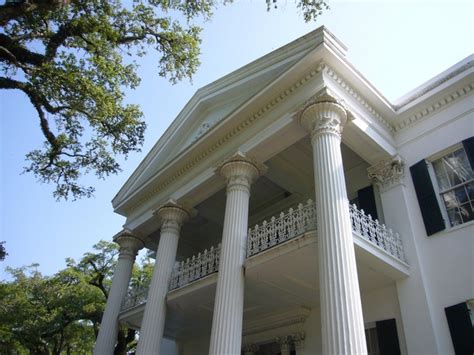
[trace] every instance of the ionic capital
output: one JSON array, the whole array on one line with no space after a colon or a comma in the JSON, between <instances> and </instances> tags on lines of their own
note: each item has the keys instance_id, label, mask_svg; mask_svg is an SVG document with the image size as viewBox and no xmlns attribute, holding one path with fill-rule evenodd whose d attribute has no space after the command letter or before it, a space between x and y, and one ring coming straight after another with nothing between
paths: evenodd
<instances>
[{"instance_id":1,"label":"ionic capital","mask_svg":"<svg viewBox=\"0 0 474 355\"><path fill-rule=\"evenodd\" d=\"M226 179L228 192L236 189L248 192L250 191L250 186L255 179L262 173L263 168L255 162L239 152L223 163L219 169L220 174Z\"/></svg>"},{"instance_id":2,"label":"ionic capital","mask_svg":"<svg viewBox=\"0 0 474 355\"><path fill-rule=\"evenodd\" d=\"M144 247L144 243L138 238L128 229L124 229L124 230L120 232L113 238L116 243L120 245L119 252L119 259L126 259L134 261L138 251Z\"/></svg>"},{"instance_id":3,"label":"ionic capital","mask_svg":"<svg viewBox=\"0 0 474 355\"><path fill-rule=\"evenodd\" d=\"M369 179L380 188L385 190L400 182L404 175L404 163L402 159L398 154L394 156L383 160L367 169Z\"/></svg>"},{"instance_id":4,"label":"ionic capital","mask_svg":"<svg viewBox=\"0 0 474 355\"><path fill-rule=\"evenodd\" d=\"M311 104L303 110L300 116L300 123L310 132L312 141L319 136L323 134L333 134L341 138L343 127L347 120L347 112L340 104L329 101L323 101Z\"/></svg>"},{"instance_id":5,"label":"ionic capital","mask_svg":"<svg viewBox=\"0 0 474 355\"><path fill-rule=\"evenodd\" d=\"M170 200L165 204L163 205L153 213L159 218L161 226L161 232L168 232L179 235L179 232L184 222L190 217L190 213L187 209L182 206L178 204L174 200Z\"/></svg>"}]
</instances>

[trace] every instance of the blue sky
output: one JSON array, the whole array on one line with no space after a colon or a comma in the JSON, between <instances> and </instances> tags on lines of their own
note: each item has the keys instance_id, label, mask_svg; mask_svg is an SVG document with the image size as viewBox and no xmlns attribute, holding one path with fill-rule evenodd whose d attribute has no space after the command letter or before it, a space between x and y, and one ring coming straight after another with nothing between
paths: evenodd
<instances>
[{"instance_id":1,"label":"blue sky","mask_svg":"<svg viewBox=\"0 0 474 355\"><path fill-rule=\"evenodd\" d=\"M123 172L104 181L95 181L93 176L84 178L84 183L95 183L96 197L73 202L67 201L56 202L52 195L53 187L37 183L32 175L20 174L25 163L24 155L42 144L37 118L29 102L22 93L10 91L0 93L0 240L5 240L8 256L0 265L0 279L7 279L6 266L17 267L35 262L40 264L39 270L46 274L51 274L64 267L66 257L79 258L101 239L111 239L121 228L125 218L113 213L110 201L146 154L197 89L322 25L327 26L348 48L348 58L364 76L392 101L474 52L474 4L468 1L330 1L331 8L315 23L306 24L296 9L294 0L278 0L278 9L266 12L265 0L234 0L234 4L218 7L212 20L204 24L201 65L191 84L186 81L173 86L156 75L156 57L153 53L140 61L142 82L138 89L127 93L127 101L141 105L148 127L143 152L131 156L122 164Z\"/></svg>"}]
</instances>

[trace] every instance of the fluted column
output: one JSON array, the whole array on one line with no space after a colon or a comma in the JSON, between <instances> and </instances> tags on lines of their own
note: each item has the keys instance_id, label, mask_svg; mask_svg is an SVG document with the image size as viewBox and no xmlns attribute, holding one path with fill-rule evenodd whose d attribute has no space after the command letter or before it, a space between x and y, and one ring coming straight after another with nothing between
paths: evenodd
<instances>
[{"instance_id":1,"label":"fluted column","mask_svg":"<svg viewBox=\"0 0 474 355\"><path fill-rule=\"evenodd\" d=\"M166 311L166 296L168 292L168 286L173 266L175 262L176 255L180 231L182 225L189 216L188 212L174 202L171 202L161 207L157 212L161 225L161 230L159 244L157 249L155 265L150 286L148 292L144 315L141 327L137 350L137 355L142 355L159 354L164 330Z\"/></svg>"},{"instance_id":2,"label":"fluted column","mask_svg":"<svg viewBox=\"0 0 474 355\"><path fill-rule=\"evenodd\" d=\"M138 250L143 247L143 243L127 231L123 231L114 238L114 241L120 245L118 261L115 269L111 287L109 293L99 332L94 349L94 354L99 355L113 355L119 327L118 321L118 317L124 298L126 295L130 280L133 266Z\"/></svg>"},{"instance_id":3,"label":"fluted column","mask_svg":"<svg viewBox=\"0 0 474 355\"><path fill-rule=\"evenodd\" d=\"M340 147L342 130L347 119L347 115L343 107L336 103L326 101L313 104L304 110L301 116L301 122L310 131L313 150L317 214L319 266L323 354L367 354L360 294L346 188Z\"/></svg>"},{"instance_id":4,"label":"fluted column","mask_svg":"<svg viewBox=\"0 0 474 355\"><path fill-rule=\"evenodd\" d=\"M220 173L227 179L227 193L222 241L213 317L209 354L218 355L241 355L242 326L244 295L244 282L243 265L245 260L250 190L251 183L258 176L259 171L255 164L243 157L240 153L221 166Z\"/></svg>"}]
</instances>

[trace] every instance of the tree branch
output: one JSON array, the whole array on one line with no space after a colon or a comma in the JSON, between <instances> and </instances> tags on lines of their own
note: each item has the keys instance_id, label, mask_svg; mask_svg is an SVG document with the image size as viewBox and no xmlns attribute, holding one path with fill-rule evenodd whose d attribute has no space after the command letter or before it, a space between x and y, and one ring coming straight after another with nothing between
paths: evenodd
<instances>
[{"instance_id":1,"label":"tree branch","mask_svg":"<svg viewBox=\"0 0 474 355\"><path fill-rule=\"evenodd\" d=\"M21 45L16 41L15 41L7 35L0 33L0 46L6 48L11 55L0 54L0 59L10 62L12 54L16 59L16 60L22 63L29 64L37 66L42 64L45 60L45 56L35 52L29 50Z\"/></svg>"}]
</instances>

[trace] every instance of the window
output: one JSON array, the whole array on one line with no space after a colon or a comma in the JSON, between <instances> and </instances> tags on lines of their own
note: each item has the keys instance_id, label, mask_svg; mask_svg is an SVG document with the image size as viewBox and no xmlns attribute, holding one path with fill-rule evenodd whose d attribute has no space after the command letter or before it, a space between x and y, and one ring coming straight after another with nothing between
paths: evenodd
<instances>
[{"instance_id":1,"label":"window","mask_svg":"<svg viewBox=\"0 0 474 355\"><path fill-rule=\"evenodd\" d=\"M421 212L427 235L430 236L448 227L466 223L474 219L474 137L470 137L451 149L450 151L428 161L424 159L410 167L410 171Z\"/></svg>"},{"instance_id":2,"label":"window","mask_svg":"<svg viewBox=\"0 0 474 355\"><path fill-rule=\"evenodd\" d=\"M450 225L453 226L460 224L465 223L474 219L474 173L469 163L467 155L463 147L432 162L432 166L435 174L441 198L445 206Z\"/></svg>"},{"instance_id":3,"label":"window","mask_svg":"<svg viewBox=\"0 0 474 355\"><path fill-rule=\"evenodd\" d=\"M386 319L388 320L377 321L375 323L366 324L365 335L368 355L400 355L400 350L397 329L395 319Z\"/></svg>"}]
</instances>

